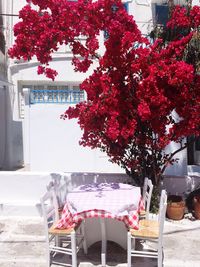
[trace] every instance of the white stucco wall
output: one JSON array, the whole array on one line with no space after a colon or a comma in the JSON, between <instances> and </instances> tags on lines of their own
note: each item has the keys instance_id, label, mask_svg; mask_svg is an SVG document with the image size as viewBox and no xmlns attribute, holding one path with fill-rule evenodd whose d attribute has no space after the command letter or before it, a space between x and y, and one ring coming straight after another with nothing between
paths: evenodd
<instances>
[{"instance_id":1,"label":"white stucco wall","mask_svg":"<svg viewBox=\"0 0 200 267\"><path fill-rule=\"evenodd\" d=\"M123 172L118 166L108 162L108 158L104 154L99 152L97 149L93 150L87 147L83 147L78 144L81 136L81 132L76 120L67 120L65 121L60 119L60 115L67 109L67 105L51 104L36 104L30 106L30 127L29 131L30 137L30 170L41 171L56 171L79 172Z\"/></svg>"},{"instance_id":2,"label":"white stucco wall","mask_svg":"<svg viewBox=\"0 0 200 267\"><path fill-rule=\"evenodd\" d=\"M140 31L145 35L149 34L151 32L153 25L152 10L152 6L151 1L145 0L134 0L136 1L132 1L129 5L130 14L133 15L136 22Z\"/></svg>"},{"instance_id":3,"label":"white stucco wall","mask_svg":"<svg viewBox=\"0 0 200 267\"><path fill-rule=\"evenodd\" d=\"M172 165L169 165L166 169L165 173L163 174L168 175L170 175L183 176L188 174L187 167L187 149L185 149L175 155L174 158L179 160ZM180 148L180 147L177 143L171 142L167 147L165 150L166 153L170 153L170 151L174 151Z\"/></svg>"},{"instance_id":4,"label":"white stucco wall","mask_svg":"<svg viewBox=\"0 0 200 267\"><path fill-rule=\"evenodd\" d=\"M70 106L66 104L39 104L29 105L29 94L26 97L25 114L25 118L23 122L23 135L24 155L25 165L30 165L30 171L80 171L103 172L125 172L116 165L111 164L105 154L104 154L97 150L92 150L89 148L84 148L79 145L79 141L81 136L81 132L79 127L75 120L61 120L60 115ZM19 64L11 67L12 76L16 91L18 90L16 85L23 84L23 85L44 82L53 84L52 82L42 76L37 76L37 64ZM64 84L71 82L81 83L84 78L91 73L91 69L85 74L81 74L74 72L70 60L60 58L52 62L50 66L58 70L59 74L54 83L61 82ZM15 107L15 110L18 110L18 98L16 94L14 103ZM16 120L19 115L16 111L15 116Z\"/></svg>"},{"instance_id":5,"label":"white stucco wall","mask_svg":"<svg viewBox=\"0 0 200 267\"><path fill-rule=\"evenodd\" d=\"M25 134L29 134L29 143L24 145L29 146L29 154L28 156L30 164L30 170L35 171L48 171L85 172L124 172L120 167L109 162L107 155L96 149L92 150L87 147L83 147L79 145L79 140L81 139L82 133L76 120L65 120L60 119L60 115L67 109L69 105L63 104L34 104L26 108L29 118L26 117L28 125ZM187 151L183 150L174 157L179 159L178 162L168 166L165 172L166 175L171 175L182 176L187 175ZM173 151L178 148L178 144L171 143L165 151Z\"/></svg>"}]
</instances>

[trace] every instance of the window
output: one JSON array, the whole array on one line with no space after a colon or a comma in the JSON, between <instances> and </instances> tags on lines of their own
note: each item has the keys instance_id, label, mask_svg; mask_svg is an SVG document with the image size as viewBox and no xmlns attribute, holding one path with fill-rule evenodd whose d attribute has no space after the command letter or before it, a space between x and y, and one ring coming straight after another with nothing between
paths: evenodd
<instances>
[{"instance_id":1,"label":"window","mask_svg":"<svg viewBox=\"0 0 200 267\"><path fill-rule=\"evenodd\" d=\"M30 102L31 104L42 103L42 104L49 103L57 103L61 104L64 103L75 104L84 101L84 92L80 90L79 86L78 85L74 86L73 84L72 86L66 85L67 86L60 85L62 86L54 85L55 86L49 85L46 86L42 85L34 85L36 86L31 86L30 95Z\"/></svg>"},{"instance_id":2,"label":"window","mask_svg":"<svg viewBox=\"0 0 200 267\"><path fill-rule=\"evenodd\" d=\"M165 26L168 20L169 6L166 4L155 4L155 24L160 24Z\"/></svg>"},{"instance_id":3,"label":"window","mask_svg":"<svg viewBox=\"0 0 200 267\"><path fill-rule=\"evenodd\" d=\"M64 85L39 84L35 85L22 85L20 90L19 91L18 99L19 103L19 117L23 119L24 117L24 104L25 106L24 100L23 89L27 88L30 89L29 102L31 104L67 104L76 104L85 100L86 99L84 91L80 90L80 88L78 84L70 84Z\"/></svg>"},{"instance_id":4,"label":"window","mask_svg":"<svg viewBox=\"0 0 200 267\"><path fill-rule=\"evenodd\" d=\"M191 136L187 138L188 142L187 157L188 155L188 164L191 165L200 165L200 137L197 137L195 141L194 140L194 136Z\"/></svg>"},{"instance_id":5,"label":"window","mask_svg":"<svg viewBox=\"0 0 200 267\"><path fill-rule=\"evenodd\" d=\"M199 136L195 142L195 149L196 151L200 151L200 138Z\"/></svg>"}]
</instances>

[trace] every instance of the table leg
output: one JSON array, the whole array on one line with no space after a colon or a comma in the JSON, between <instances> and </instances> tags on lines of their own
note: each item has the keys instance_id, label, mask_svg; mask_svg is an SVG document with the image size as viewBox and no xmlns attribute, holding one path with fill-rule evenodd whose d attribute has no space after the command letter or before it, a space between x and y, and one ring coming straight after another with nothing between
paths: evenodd
<instances>
[{"instance_id":1,"label":"table leg","mask_svg":"<svg viewBox=\"0 0 200 267\"><path fill-rule=\"evenodd\" d=\"M102 217L100 220L101 226L102 243L101 250L101 263L103 267L107 266L106 265L106 248L107 246L106 233L105 221Z\"/></svg>"}]
</instances>

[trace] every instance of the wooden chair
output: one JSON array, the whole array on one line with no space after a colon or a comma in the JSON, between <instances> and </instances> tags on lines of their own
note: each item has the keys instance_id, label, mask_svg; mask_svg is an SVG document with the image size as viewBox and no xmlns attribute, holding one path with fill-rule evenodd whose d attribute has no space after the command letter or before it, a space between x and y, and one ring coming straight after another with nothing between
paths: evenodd
<instances>
[{"instance_id":1,"label":"wooden chair","mask_svg":"<svg viewBox=\"0 0 200 267\"><path fill-rule=\"evenodd\" d=\"M165 190L162 190L161 195L159 207L159 212L158 221L154 220L140 220L139 223L139 230L130 229L128 232L127 237L127 267L131 267L131 257L135 256L136 257L146 257L157 258L158 260L158 267L162 267L163 261L163 233L165 217L166 212L167 200L167 195ZM136 249L135 242L137 239L141 240L145 240L154 241L156 244L156 249L146 250L145 249L141 250Z\"/></svg>"},{"instance_id":2,"label":"wooden chair","mask_svg":"<svg viewBox=\"0 0 200 267\"><path fill-rule=\"evenodd\" d=\"M146 177L144 181L143 191L142 193L143 199L145 206L145 210L140 212L140 219L149 219L149 213L151 201L152 193L153 189L153 185L151 180Z\"/></svg>"},{"instance_id":3,"label":"wooden chair","mask_svg":"<svg viewBox=\"0 0 200 267\"><path fill-rule=\"evenodd\" d=\"M72 262L71 267L77 267L77 253L82 245L86 254L87 250L86 242L84 236L84 227L82 223L78 229L71 228L69 229L55 229L55 226L59 218L57 197L54 190L51 190L45 194L41 199L41 203L44 220L45 228L46 239L47 253L47 266L49 267L52 263L57 264L61 264L58 262L56 262L55 257L56 253L60 253L70 255L72 258ZM69 266L69 264L62 263L63 266Z\"/></svg>"}]
</instances>

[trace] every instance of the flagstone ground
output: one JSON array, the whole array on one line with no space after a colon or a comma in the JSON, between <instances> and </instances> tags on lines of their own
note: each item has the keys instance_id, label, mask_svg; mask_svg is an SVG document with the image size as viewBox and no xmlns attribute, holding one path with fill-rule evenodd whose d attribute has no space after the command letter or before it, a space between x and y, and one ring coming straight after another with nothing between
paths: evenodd
<instances>
[{"instance_id":1,"label":"flagstone ground","mask_svg":"<svg viewBox=\"0 0 200 267\"><path fill-rule=\"evenodd\" d=\"M43 222L40 217L12 217L0 216L0 267L46 267L45 254L45 248ZM164 234L164 267L200 267L200 254L199 250L200 244L200 220L194 220L184 219L180 221L172 221L166 220ZM123 267L127 266L126 261L126 251L116 244L112 242L108 242L107 257L107 266L112 266ZM89 248L87 257L81 251L78 255L79 263L79 267L87 267L100 266L100 260L101 242L97 242ZM155 259L141 258L133 258L133 267L156 267L157 263ZM66 262L70 260L67 256L61 257L59 255L58 260ZM59 265L52 265L52 267L55 267Z\"/></svg>"}]
</instances>

